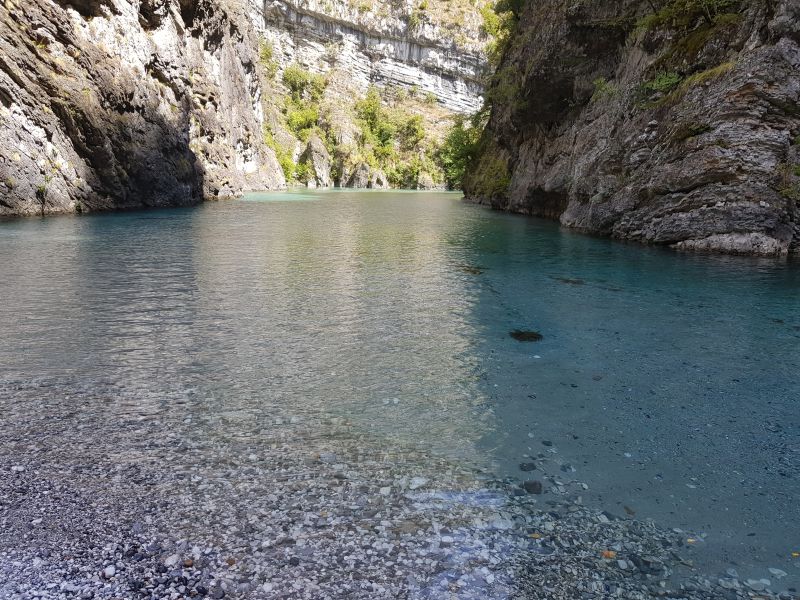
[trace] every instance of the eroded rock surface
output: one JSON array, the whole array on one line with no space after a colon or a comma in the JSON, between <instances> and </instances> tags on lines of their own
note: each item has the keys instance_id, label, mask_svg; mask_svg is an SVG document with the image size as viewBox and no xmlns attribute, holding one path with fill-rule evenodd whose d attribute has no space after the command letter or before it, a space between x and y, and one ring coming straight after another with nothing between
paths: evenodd
<instances>
[{"instance_id":1,"label":"eroded rock surface","mask_svg":"<svg viewBox=\"0 0 800 600\"><path fill-rule=\"evenodd\" d=\"M318 135L312 135L309 140L306 148L300 159L301 163L307 165L308 171L308 183L310 187L330 187L334 184L331 175L331 158L323 142Z\"/></svg>"},{"instance_id":2,"label":"eroded rock surface","mask_svg":"<svg viewBox=\"0 0 800 600\"><path fill-rule=\"evenodd\" d=\"M490 92L494 104L479 159L466 178L467 197L501 209L558 219L566 226L620 238L697 250L750 254L777 255L800 251L800 44L800 6L796 1L728 3L728 12L693 17L677 9L666 19L653 14L651 3L634 0L606 0L572 5L550 0L526 5Z\"/></svg>"},{"instance_id":3,"label":"eroded rock surface","mask_svg":"<svg viewBox=\"0 0 800 600\"><path fill-rule=\"evenodd\" d=\"M188 3L176 0L20 1L10 0L0 7L0 214L36 214L150 206L189 205L207 198L234 196L245 190L282 187L285 180L273 152L264 145L261 130L261 87L256 66L258 43L247 18L232 4L208 0Z\"/></svg>"},{"instance_id":4,"label":"eroded rock surface","mask_svg":"<svg viewBox=\"0 0 800 600\"><path fill-rule=\"evenodd\" d=\"M484 74L487 66L483 45L487 39L481 28L482 22L477 10L454 7L461 15L460 26L448 28L412 3L369 2L363 3L323 0L249 0L250 15L256 29L282 51L277 58L282 64L297 63L316 69L322 64L347 74L350 84L364 92L369 84L419 89L421 93L431 93L442 105L455 112L471 112L480 108Z\"/></svg>"}]
</instances>

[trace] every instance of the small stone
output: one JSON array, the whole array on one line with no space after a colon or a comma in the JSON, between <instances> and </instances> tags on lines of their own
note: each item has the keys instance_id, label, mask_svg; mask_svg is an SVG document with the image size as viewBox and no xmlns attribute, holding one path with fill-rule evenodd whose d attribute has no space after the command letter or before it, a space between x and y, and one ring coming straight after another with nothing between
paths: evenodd
<instances>
[{"instance_id":1,"label":"small stone","mask_svg":"<svg viewBox=\"0 0 800 600\"><path fill-rule=\"evenodd\" d=\"M428 483L428 479L421 477L413 477L409 485L409 489L415 490L427 484Z\"/></svg>"},{"instance_id":2,"label":"small stone","mask_svg":"<svg viewBox=\"0 0 800 600\"><path fill-rule=\"evenodd\" d=\"M527 472L535 470L537 468L535 463L531 462L524 462L526 463L521 463L519 466L520 470Z\"/></svg>"},{"instance_id":3,"label":"small stone","mask_svg":"<svg viewBox=\"0 0 800 600\"><path fill-rule=\"evenodd\" d=\"M522 486L525 491L530 494L541 494L543 490L542 482L535 480L528 480L523 482Z\"/></svg>"},{"instance_id":4,"label":"small stone","mask_svg":"<svg viewBox=\"0 0 800 600\"><path fill-rule=\"evenodd\" d=\"M771 584L770 580L766 579L761 579L757 580L751 579L746 579L745 585L754 591L763 591L767 589Z\"/></svg>"},{"instance_id":5,"label":"small stone","mask_svg":"<svg viewBox=\"0 0 800 600\"><path fill-rule=\"evenodd\" d=\"M328 464L332 464L337 462L337 458L335 453L329 452L321 452L319 456L319 460L324 463Z\"/></svg>"},{"instance_id":6,"label":"small stone","mask_svg":"<svg viewBox=\"0 0 800 600\"><path fill-rule=\"evenodd\" d=\"M108 565L103 571L103 575L107 580L115 576L116 570L114 566L112 565Z\"/></svg>"},{"instance_id":7,"label":"small stone","mask_svg":"<svg viewBox=\"0 0 800 600\"><path fill-rule=\"evenodd\" d=\"M549 440L542 440L542 445L549 447L553 446L553 442Z\"/></svg>"},{"instance_id":8,"label":"small stone","mask_svg":"<svg viewBox=\"0 0 800 600\"><path fill-rule=\"evenodd\" d=\"M189 558L188 558L183 561L183 565L185 568L189 568L193 567L194 563L193 559Z\"/></svg>"},{"instance_id":9,"label":"small stone","mask_svg":"<svg viewBox=\"0 0 800 600\"><path fill-rule=\"evenodd\" d=\"M298 566L300 563L300 559L297 557L295 556L290 558L289 563L292 566Z\"/></svg>"},{"instance_id":10,"label":"small stone","mask_svg":"<svg viewBox=\"0 0 800 600\"><path fill-rule=\"evenodd\" d=\"M164 565L168 567L172 567L178 564L180 557L178 554L173 554L166 559L165 558Z\"/></svg>"},{"instance_id":11,"label":"small stone","mask_svg":"<svg viewBox=\"0 0 800 600\"><path fill-rule=\"evenodd\" d=\"M769 568L768 571L774 576L779 579L780 579L787 576L787 572L777 568Z\"/></svg>"},{"instance_id":12,"label":"small stone","mask_svg":"<svg viewBox=\"0 0 800 600\"><path fill-rule=\"evenodd\" d=\"M25 467L20 465L15 465L11 467L12 472L23 472L25 471Z\"/></svg>"},{"instance_id":13,"label":"small stone","mask_svg":"<svg viewBox=\"0 0 800 600\"><path fill-rule=\"evenodd\" d=\"M626 560L618 560L617 563L618 567L623 570L625 570L628 568L628 564Z\"/></svg>"}]
</instances>

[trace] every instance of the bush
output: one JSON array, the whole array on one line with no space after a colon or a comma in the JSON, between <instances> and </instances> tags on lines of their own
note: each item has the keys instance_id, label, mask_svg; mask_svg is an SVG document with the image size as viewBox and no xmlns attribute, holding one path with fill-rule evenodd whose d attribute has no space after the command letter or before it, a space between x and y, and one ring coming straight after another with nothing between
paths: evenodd
<instances>
[{"instance_id":1,"label":"bush","mask_svg":"<svg viewBox=\"0 0 800 600\"><path fill-rule=\"evenodd\" d=\"M374 131L381 116L382 110L382 102L380 94L376 87L370 86L364 99L357 101L355 105L355 111L358 118L365 122L371 131Z\"/></svg>"},{"instance_id":2,"label":"bush","mask_svg":"<svg viewBox=\"0 0 800 600\"><path fill-rule=\"evenodd\" d=\"M451 189L458 189L462 187L464 175L468 166L476 156L481 130L476 124L467 122L464 117L457 117L452 127L445 138L438 153L438 157L445 175L445 180Z\"/></svg>"},{"instance_id":3,"label":"bush","mask_svg":"<svg viewBox=\"0 0 800 600\"><path fill-rule=\"evenodd\" d=\"M642 89L649 94L660 93L664 94L669 92L676 88L681 83L683 79L677 72L659 72L654 79L646 82L642 85Z\"/></svg>"},{"instance_id":4,"label":"bush","mask_svg":"<svg viewBox=\"0 0 800 600\"><path fill-rule=\"evenodd\" d=\"M415 148L425 139L426 135L422 117L419 115L412 115L405 120L400 126L398 130L398 135L402 148L408 150Z\"/></svg>"},{"instance_id":5,"label":"bush","mask_svg":"<svg viewBox=\"0 0 800 600\"><path fill-rule=\"evenodd\" d=\"M319 112L316 106L303 104L292 105L288 107L286 124L295 135L302 135L304 131L313 128L319 119Z\"/></svg>"},{"instance_id":6,"label":"bush","mask_svg":"<svg viewBox=\"0 0 800 600\"><path fill-rule=\"evenodd\" d=\"M264 131L264 140L266 145L274 151L279 164L284 174L286 180L289 182L295 179L297 166L293 160L291 154L284 148L278 145L271 130L265 124Z\"/></svg>"},{"instance_id":7,"label":"bush","mask_svg":"<svg viewBox=\"0 0 800 600\"><path fill-rule=\"evenodd\" d=\"M616 85L607 81L606 79L601 77L596 79L593 82L594 90L590 101L598 101L615 96L618 92Z\"/></svg>"},{"instance_id":8,"label":"bush","mask_svg":"<svg viewBox=\"0 0 800 600\"><path fill-rule=\"evenodd\" d=\"M638 24L638 29L650 30L660 28L685 29L691 27L701 18L710 25L720 16L740 7L741 0L672 0L657 11L643 18Z\"/></svg>"},{"instance_id":9,"label":"bush","mask_svg":"<svg viewBox=\"0 0 800 600\"><path fill-rule=\"evenodd\" d=\"M259 54L259 62L264 70L264 72L270 80L274 79L277 73L278 68L278 64L274 57L274 50L272 44L268 41L263 39L260 41Z\"/></svg>"},{"instance_id":10,"label":"bush","mask_svg":"<svg viewBox=\"0 0 800 600\"><path fill-rule=\"evenodd\" d=\"M318 102L322 98L326 85L325 79L321 75L312 73L303 69L298 64L292 64L285 69L282 78L283 82L289 89L293 99L298 100L307 97L314 102Z\"/></svg>"}]
</instances>

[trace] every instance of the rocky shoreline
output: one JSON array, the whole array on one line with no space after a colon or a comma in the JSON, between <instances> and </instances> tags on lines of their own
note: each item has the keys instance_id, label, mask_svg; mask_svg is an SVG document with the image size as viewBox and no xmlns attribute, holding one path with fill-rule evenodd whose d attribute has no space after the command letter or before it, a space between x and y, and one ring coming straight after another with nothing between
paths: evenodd
<instances>
[{"instance_id":1,"label":"rocky shoreline","mask_svg":"<svg viewBox=\"0 0 800 600\"><path fill-rule=\"evenodd\" d=\"M0 429L0 591L2 598L583 598L794 598L793 592L780 592L780 571L769 581L740 581L735 572L707 577L692 568L700 540L689 532L663 530L650 522L615 516L583 505L579 496L586 486L566 473L548 474L548 466L534 457L537 468L520 476L541 486L500 480L466 463L370 437L341 417L274 416L262 410L194 411L201 399L189 391L161 398L115 389L66 386L55 380L0 384L4 419Z\"/></svg>"}]
</instances>

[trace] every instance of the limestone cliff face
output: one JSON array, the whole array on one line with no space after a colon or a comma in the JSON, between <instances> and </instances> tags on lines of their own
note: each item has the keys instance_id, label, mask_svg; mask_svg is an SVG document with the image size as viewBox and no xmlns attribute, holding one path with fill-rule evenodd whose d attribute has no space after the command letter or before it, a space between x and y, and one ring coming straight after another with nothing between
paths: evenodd
<instances>
[{"instance_id":1,"label":"limestone cliff face","mask_svg":"<svg viewBox=\"0 0 800 600\"><path fill-rule=\"evenodd\" d=\"M458 12L458 21L439 19L416 6L422 3L389 1L359 2L320 0L249 0L250 15L256 29L281 52L278 57L282 64L297 63L320 72L335 70L346 75L350 86L363 92L371 84L417 89L422 93L432 94L441 105L455 112L469 113L481 107L484 75L487 67L483 46L486 38L482 32L480 15L473 7L467 10L455 4L453 10Z\"/></svg>"},{"instance_id":2,"label":"limestone cliff face","mask_svg":"<svg viewBox=\"0 0 800 600\"><path fill-rule=\"evenodd\" d=\"M705 3L717 12L690 10L700 2L644 2L637 0L599 0L595 2L542 1L524 3L515 33L490 90L493 107L478 159L466 180L466 196L497 208L558 219L566 226L616 237L689 249L751 254L777 255L800 251L800 4L795 0L760 0Z\"/></svg>"},{"instance_id":3,"label":"limestone cliff face","mask_svg":"<svg viewBox=\"0 0 800 600\"><path fill-rule=\"evenodd\" d=\"M264 145L261 130L261 87L257 67L258 40L243 10L230 3L207 0L7 0L0 8L0 214L38 214L147 206L190 205L206 198L233 196L245 190L281 187L285 181L273 151Z\"/></svg>"}]
</instances>

